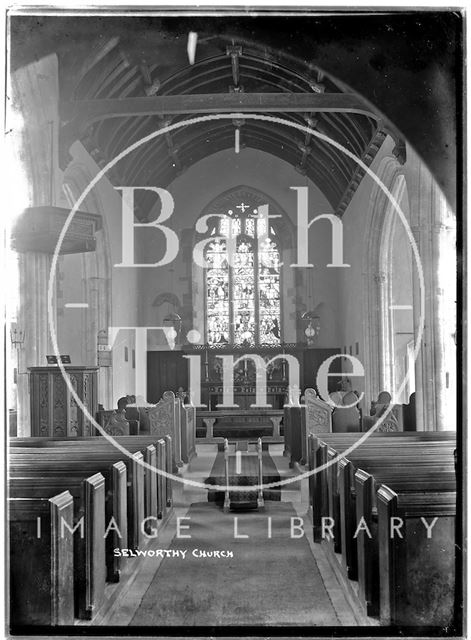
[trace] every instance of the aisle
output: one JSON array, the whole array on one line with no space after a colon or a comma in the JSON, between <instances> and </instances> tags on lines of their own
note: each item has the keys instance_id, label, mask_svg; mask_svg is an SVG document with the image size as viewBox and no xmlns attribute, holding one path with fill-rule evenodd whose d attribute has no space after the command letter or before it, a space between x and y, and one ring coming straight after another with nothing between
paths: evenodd
<instances>
[{"instance_id":1,"label":"aisle","mask_svg":"<svg viewBox=\"0 0 471 640\"><path fill-rule=\"evenodd\" d=\"M130 624L134 626L210 625L306 625L311 626L340 625L339 621L306 538L291 539L290 534L291 517L297 517L291 503L267 503L264 512L242 512L225 514L215 504L197 503L192 505L186 515L192 519L183 522L191 528L181 532L192 535L191 539L173 539L170 550L185 552L185 557L170 557L162 561ZM224 551L234 557L195 557L215 550ZM234 520L237 516L238 534L250 537L234 539ZM271 538L268 537L269 518L271 518Z\"/></svg>"},{"instance_id":2,"label":"aisle","mask_svg":"<svg viewBox=\"0 0 471 640\"><path fill-rule=\"evenodd\" d=\"M142 549L186 551L185 558L142 557L129 559L127 566L131 571L120 584L107 586L108 604L94 619L94 625L139 626L221 625L242 624L250 625L351 626L368 623L347 598L333 571L322 547L313 543L310 520L306 514L308 506L307 481L291 483L282 489L281 501L266 501L264 511L237 511L226 514L213 502L208 503L208 491L204 483L214 466L217 455L217 445L197 445L197 456L181 472L182 478L202 483L198 486L173 481L174 512L154 540L150 540ZM283 479L293 475L282 446L270 446L270 453L278 475ZM193 549L233 551L234 558L192 558ZM306 537L290 540L290 517L305 518ZM192 539L176 539L177 518L192 518L181 522L191 529L182 529L181 534L192 534ZM244 539L234 539L234 517L238 517L238 533L252 536ZM272 517L272 538L268 539L268 517Z\"/></svg>"}]
</instances>

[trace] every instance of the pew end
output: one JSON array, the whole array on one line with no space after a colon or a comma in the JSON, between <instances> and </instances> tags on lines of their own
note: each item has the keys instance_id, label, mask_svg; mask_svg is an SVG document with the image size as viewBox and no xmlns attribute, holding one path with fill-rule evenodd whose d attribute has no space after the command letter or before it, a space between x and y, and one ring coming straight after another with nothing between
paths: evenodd
<instances>
[{"instance_id":1,"label":"pew end","mask_svg":"<svg viewBox=\"0 0 471 640\"><path fill-rule=\"evenodd\" d=\"M398 494L383 484L377 492L378 504L379 567L380 575L380 621L382 625L413 626L436 626L442 628L452 626L454 610L455 560L454 545L450 544L455 534L455 492L417 493ZM422 520L425 516L429 525L436 519L431 538ZM393 524L403 522L402 537L392 531Z\"/></svg>"},{"instance_id":2,"label":"pew end","mask_svg":"<svg viewBox=\"0 0 471 640\"><path fill-rule=\"evenodd\" d=\"M72 625L74 621L74 565L73 536L70 531L61 532L61 521L71 522L73 518L73 498L67 490L49 499L33 498L9 498L8 503L10 526L10 617L15 625L44 625L49 626ZM38 531L38 517L41 526Z\"/></svg>"}]
</instances>

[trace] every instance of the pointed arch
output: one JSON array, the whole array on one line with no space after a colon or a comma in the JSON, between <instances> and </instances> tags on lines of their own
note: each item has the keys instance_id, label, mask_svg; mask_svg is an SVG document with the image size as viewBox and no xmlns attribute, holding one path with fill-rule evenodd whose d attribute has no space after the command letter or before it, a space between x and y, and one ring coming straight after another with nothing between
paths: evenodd
<instances>
[{"instance_id":1,"label":"pointed arch","mask_svg":"<svg viewBox=\"0 0 471 640\"><path fill-rule=\"evenodd\" d=\"M363 323L365 351L367 360L365 368L368 372L365 392L367 404L374 399L381 390L386 390L393 394L395 386L394 353L394 343L393 326L391 322L392 288L391 265L393 236L397 215L384 191L375 183L369 201L368 224L369 232L364 260L364 306L366 310L366 322ZM377 171L378 178L399 202L404 193L405 183L403 168L394 156L386 156L381 162Z\"/></svg>"}]
</instances>

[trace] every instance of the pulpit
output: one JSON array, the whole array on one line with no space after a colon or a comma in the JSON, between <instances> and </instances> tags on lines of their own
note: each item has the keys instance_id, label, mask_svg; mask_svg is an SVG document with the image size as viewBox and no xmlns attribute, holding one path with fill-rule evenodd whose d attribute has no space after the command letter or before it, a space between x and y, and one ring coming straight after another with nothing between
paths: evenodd
<instances>
[{"instance_id":1,"label":"pulpit","mask_svg":"<svg viewBox=\"0 0 471 640\"><path fill-rule=\"evenodd\" d=\"M60 437L68 437L89 436L94 434L90 421L79 406L69 389L58 366L29 367L31 422L31 436ZM86 408L91 416L95 417L97 410L97 367L67 365L64 368L78 397Z\"/></svg>"}]
</instances>

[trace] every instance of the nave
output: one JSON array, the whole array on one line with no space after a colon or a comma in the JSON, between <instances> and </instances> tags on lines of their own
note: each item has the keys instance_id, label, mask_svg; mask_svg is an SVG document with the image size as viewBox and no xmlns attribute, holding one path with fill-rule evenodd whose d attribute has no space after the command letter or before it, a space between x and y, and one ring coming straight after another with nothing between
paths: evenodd
<instances>
[{"instance_id":1,"label":"nave","mask_svg":"<svg viewBox=\"0 0 471 640\"><path fill-rule=\"evenodd\" d=\"M60 626L152 627L249 625L304 627L361 627L378 625L395 628L436 629L454 623L456 570L455 545L456 484L454 454L457 440L454 433L377 432L360 443L360 433L309 433L307 440L307 460L303 461L297 407L285 407L284 417L290 431L277 444L264 437L254 442L216 438L179 449L184 460L174 477L175 443L181 433L181 423L173 425L172 436L163 434L69 439L17 438L10 439L10 515L12 616L20 625ZM131 453L129 458L116 450L117 442ZM221 479L221 459L226 467Z\"/></svg>"}]
</instances>

